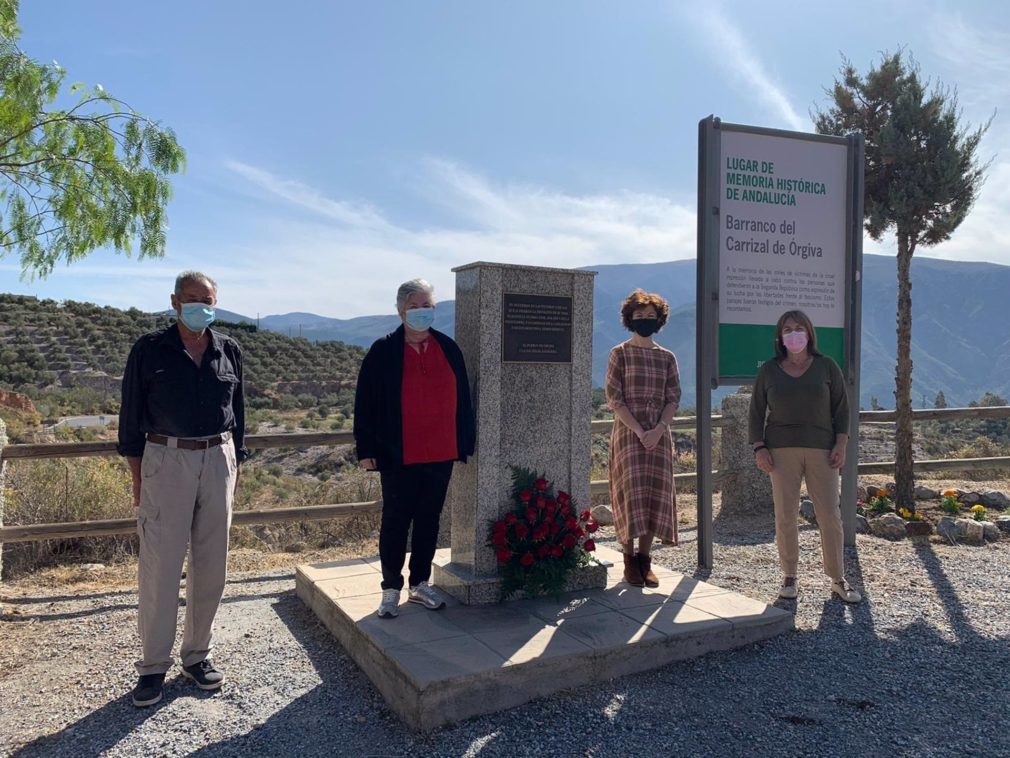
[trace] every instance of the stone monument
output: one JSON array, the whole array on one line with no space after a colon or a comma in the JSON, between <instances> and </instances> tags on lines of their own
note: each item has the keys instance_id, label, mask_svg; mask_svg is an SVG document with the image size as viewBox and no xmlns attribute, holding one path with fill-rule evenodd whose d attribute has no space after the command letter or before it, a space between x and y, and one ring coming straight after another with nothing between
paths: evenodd
<instances>
[{"instance_id":1,"label":"stone monument","mask_svg":"<svg viewBox=\"0 0 1010 758\"><path fill-rule=\"evenodd\" d=\"M764 514L772 521L774 513L770 477L756 467L749 434L749 410L751 398L751 387L740 387L736 393L728 395L722 400L722 414L725 421L721 430L721 459L718 466L722 476L720 484L721 494L720 517L732 514Z\"/></svg>"},{"instance_id":2,"label":"stone monument","mask_svg":"<svg viewBox=\"0 0 1010 758\"><path fill-rule=\"evenodd\" d=\"M465 465L456 465L448 497L451 522L450 557L435 562L432 583L468 606L496 602L501 594L495 552L486 545L489 523L510 510L511 465L535 469L571 495L580 508L590 508L591 422L591 376L593 321L593 284L595 272L477 262L456 268L456 315L455 338L464 355L473 390L477 427L477 454ZM572 577L569 590L606 585L606 568L595 565Z\"/></svg>"}]
</instances>

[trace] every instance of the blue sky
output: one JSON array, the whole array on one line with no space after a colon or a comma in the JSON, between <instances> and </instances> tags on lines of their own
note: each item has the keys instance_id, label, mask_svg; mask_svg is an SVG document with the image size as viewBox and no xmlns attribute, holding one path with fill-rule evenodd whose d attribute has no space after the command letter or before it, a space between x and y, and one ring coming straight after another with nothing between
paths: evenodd
<instances>
[{"instance_id":1,"label":"blue sky","mask_svg":"<svg viewBox=\"0 0 1010 758\"><path fill-rule=\"evenodd\" d=\"M1003 2L853 2L830 15L826 4L803 2L371 2L192 0L152 3L129 0L22 0L22 48L38 60L58 60L73 81L95 84L175 129L188 153L188 172L176 180L166 258L138 261L102 251L41 281L22 281L17 260L0 259L0 290L155 310L167 306L173 277L181 268L201 268L220 280L220 306L251 315L305 310L336 317L388 312L399 281L420 275L433 281L441 298L453 297L452 266L482 260L566 266L673 260L694 257L697 121L712 112L727 121L810 131L809 108L821 104L845 53L863 71L885 51L906 45L927 75L958 88L965 118L977 124L999 109L982 154L996 157L980 202L951 242L916 254L1010 264L1010 13ZM891 252L892 245L866 242L866 252Z\"/></svg>"}]
</instances>

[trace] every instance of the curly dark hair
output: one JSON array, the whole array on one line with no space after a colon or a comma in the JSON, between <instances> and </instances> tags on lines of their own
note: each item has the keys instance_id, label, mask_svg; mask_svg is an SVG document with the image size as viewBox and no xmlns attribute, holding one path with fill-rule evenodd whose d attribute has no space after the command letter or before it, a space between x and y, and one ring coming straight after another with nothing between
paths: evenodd
<instances>
[{"instance_id":1,"label":"curly dark hair","mask_svg":"<svg viewBox=\"0 0 1010 758\"><path fill-rule=\"evenodd\" d=\"M633 331L632 321L634 312L643 308L651 306L655 309L660 329L667 323L669 312L669 303L661 296L654 293L648 293L638 287L626 298L621 307L621 315L622 323L628 331Z\"/></svg>"}]
</instances>

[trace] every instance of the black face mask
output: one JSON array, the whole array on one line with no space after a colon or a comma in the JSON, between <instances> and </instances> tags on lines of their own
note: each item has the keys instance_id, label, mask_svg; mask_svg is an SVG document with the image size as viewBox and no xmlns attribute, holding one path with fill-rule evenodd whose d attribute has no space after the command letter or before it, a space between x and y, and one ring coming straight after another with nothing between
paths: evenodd
<instances>
[{"instance_id":1,"label":"black face mask","mask_svg":"<svg viewBox=\"0 0 1010 758\"><path fill-rule=\"evenodd\" d=\"M659 327L659 320L655 318L632 319L632 326L634 331L639 335L643 337L649 337L658 331Z\"/></svg>"}]
</instances>

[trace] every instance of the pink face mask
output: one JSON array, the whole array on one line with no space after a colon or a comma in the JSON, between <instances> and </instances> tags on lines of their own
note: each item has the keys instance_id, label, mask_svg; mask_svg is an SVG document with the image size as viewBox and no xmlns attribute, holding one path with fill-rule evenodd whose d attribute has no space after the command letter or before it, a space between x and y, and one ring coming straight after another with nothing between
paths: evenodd
<instances>
[{"instance_id":1,"label":"pink face mask","mask_svg":"<svg viewBox=\"0 0 1010 758\"><path fill-rule=\"evenodd\" d=\"M782 341L786 348L792 353L800 353L807 347L808 339L806 332L802 330L798 330L782 335Z\"/></svg>"}]
</instances>

